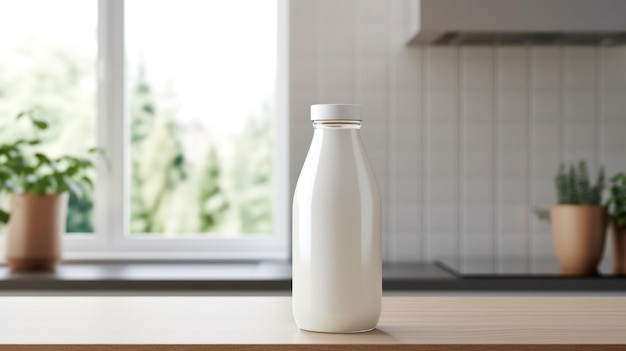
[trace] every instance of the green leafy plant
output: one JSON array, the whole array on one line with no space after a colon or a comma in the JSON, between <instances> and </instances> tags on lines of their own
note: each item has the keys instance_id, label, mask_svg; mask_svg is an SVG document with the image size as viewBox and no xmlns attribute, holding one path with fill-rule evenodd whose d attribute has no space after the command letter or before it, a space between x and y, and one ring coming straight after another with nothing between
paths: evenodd
<instances>
[{"instance_id":1,"label":"green leafy plant","mask_svg":"<svg viewBox=\"0 0 626 351\"><path fill-rule=\"evenodd\" d=\"M0 194L4 192L13 193L24 193L40 195L69 192L82 199L88 189L93 189L93 182L91 172L95 166L91 159L66 155L54 158L45 153L39 145L41 144L40 132L48 130L48 123L37 117L37 110L31 109L17 115L16 120L28 120L33 128L33 136L28 138L21 138L13 142L4 143L0 144ZM0 209L0 223L8 222L10 215L7 211ZM102 154L102 150L95 148L87 150L89 154L98 153Z\"/></svg>"},{"instance_id":2,"label":"green leafy plant","mask_svg":"<svg viewBox=\"0 0 626 351\"><path fill-rule=\"evenodd\" d=\"M611 178L610 191L610 195L606 205L609 206L609 219L620 229L626 229L626 174L620 172Z\"/></svg>"},{"instance_id":3,"label":"green leafy plant","mask_svg":"<svg viewBox=\"0 0 626 351\"><path fill-rule=\"evenodd\" d=\"M564 163L560 165L558 172L555 178L555 184L557 191L558 204L567 205L589 205L593 206L602 204L602 193L605 187L605 175L604 168L600 168L597 175L596 183L592 184L590 179L586 161L582 160L576 165L570 165L567 169ZM535 213L540 220L549 220L549 211L546 209L536 209Z\"/></svg>"}]
</instances>

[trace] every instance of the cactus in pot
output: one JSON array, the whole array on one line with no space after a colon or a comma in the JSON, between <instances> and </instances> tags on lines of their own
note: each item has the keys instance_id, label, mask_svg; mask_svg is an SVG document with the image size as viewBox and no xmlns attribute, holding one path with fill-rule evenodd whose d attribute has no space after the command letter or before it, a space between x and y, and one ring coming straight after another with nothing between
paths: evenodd
<instances>
[{"instance_id":1,"label":"cactus in pot","mask_svg":"<svg viewBox=\"0 0 626 351\"><path fill-rule=\"evenodd\" d=\"M581 160L577 165L571 165L566 169L565 165L561 165L555 178L555 185L557 190L558 204L551 207L549 211L549 219L551 223L556 251L561 267L561 274L570 275L588 275L597 274L597 266L602 256L605 238L607 210L602 204L602 194L605 187L605 177L603 168L599 169L595 184L591 182L586 162Z\"/></svg>"}]
</instances>

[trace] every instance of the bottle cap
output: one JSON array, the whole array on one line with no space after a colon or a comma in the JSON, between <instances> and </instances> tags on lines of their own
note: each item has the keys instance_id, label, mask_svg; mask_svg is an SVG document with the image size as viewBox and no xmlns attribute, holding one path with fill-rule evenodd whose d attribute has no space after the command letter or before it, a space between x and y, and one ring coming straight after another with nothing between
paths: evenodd
<instances>
[{"instance_id":1,"label":"bottle cap","mask_svg":"<svg viewBox=\"0 0 626 351\"><path fill-rule=\"evenodd\" d=\"M360 116L360 105L352 104L317 104L311 106L311 120L354 120L358 121L362 120Z\"/></svg>"}]
</instances>

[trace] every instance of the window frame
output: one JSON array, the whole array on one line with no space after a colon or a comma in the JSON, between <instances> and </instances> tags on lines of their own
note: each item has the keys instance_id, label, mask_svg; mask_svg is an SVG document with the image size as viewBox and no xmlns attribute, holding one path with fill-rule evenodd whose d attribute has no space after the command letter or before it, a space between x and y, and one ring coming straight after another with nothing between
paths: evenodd
<instances>
[{"instance_id":1,"label":"window frame","mask_svg":"<svg viewBox=\"0 0 626 351\"><path fill-rule=\"evenodd\" d=\"M129 121L126 103L128 94L125 80L124 21L124 0L98 0L98 32L97 77L98 82L97 115L97 145L107 151L108 163L101 159L97 161L97 178L94 199L94 235L65 235L63 239L63 260L253 260L268 259L285 260L290 257L289 202L288 115L288 0L277 0L277 56L276 101L277 105L276 136L274 140L274 165L273 174L274 198L273 219L274 233L266 237L240 237L236 238L214 237L175 238L141 237L129 237L129 181L130 177L129 144Z\"/></svg>"}]
</instances>

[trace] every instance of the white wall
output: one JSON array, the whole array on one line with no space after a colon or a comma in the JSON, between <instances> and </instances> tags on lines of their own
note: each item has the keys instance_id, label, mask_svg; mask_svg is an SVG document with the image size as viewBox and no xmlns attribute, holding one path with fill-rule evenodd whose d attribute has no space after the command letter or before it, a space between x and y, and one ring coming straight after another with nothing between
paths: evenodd
<instances>
[{"instance_id":1,"label":"white wall","mask_svg":"<svg viewBox=\"0 0 626 351\"><path fill-rule=\"evenodd\" d=\"M458 257L461 263L474 257L485 257L485 269L530 270L540 257L554 257L549 226L534 219L531 208L555 202L552 179L560 161L570 162L586 158L594 171L599 163L605 165L609 174L626 169L626 48L566 47L406 47L403 40L404 14L401 0L297 0L290 2L290 174L292 192L311 139L312 129L309 119L309 105L316 103L361 103L365 114L362 134L381 189L384 205L384 257L390 261L432 260L446 256Z\"/></svg>"}]
</instances>

